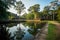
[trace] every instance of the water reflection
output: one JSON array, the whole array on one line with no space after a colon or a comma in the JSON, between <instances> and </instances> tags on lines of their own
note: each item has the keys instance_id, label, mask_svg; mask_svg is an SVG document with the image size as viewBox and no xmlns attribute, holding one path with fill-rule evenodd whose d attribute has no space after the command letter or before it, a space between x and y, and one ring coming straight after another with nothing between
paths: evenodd
<instances>
[{"instance_id":1,"label":"water reflection","mask_svg":"<svg viewBox=\"0 0 60 40\"><path fill-rule=\"evenodd\" d=\"M29 27L28 32L34 36L39 32L42 27L45 27L43 26L47 23L39 23L41 22L37 23L32 23L26 22L28 23L24 23L24 25Z\"/></svg>"},{"instance_id":2,"label":"water reflection","mask_svg":"<svg viewBox=\"0 0 60 40\"><path fill-rule=\"evenodd\" d=\"M6 24L7 28L9 29L9 33L11 33L11 37L14 38L14 40L34 40L35 35L38 33L40 30L46 23L40 23L40 22L39 23L34 23L34 22L30 23L29 22L19 23L18 25L17 23ZM13 40L13 39L12 40Z\"/></svg>"},{"instance_id":3,"label":"water reflection","mask_svg":"<svg viewBox=\"0 0 60 40\"><path fill-rule=\"evenodd\" d=\"M15 38L16 36L16 40L21 40L24 36L25 32L24 34L24 30L23 32L20 27L18 28L17 29L15 36L16 34Z\"/></svg>"},{"instance_id":4,"label":"water reflection","mask_svg":"<svg viewBox=\"0 0 60 40\"><path fill-rule=\"evenodd\" d=\"M1 24L0 25L0 40L10 40L11 39L10 34L8 31L10 30L6 29L6 26Z\"/></svg>"}]
</instances>

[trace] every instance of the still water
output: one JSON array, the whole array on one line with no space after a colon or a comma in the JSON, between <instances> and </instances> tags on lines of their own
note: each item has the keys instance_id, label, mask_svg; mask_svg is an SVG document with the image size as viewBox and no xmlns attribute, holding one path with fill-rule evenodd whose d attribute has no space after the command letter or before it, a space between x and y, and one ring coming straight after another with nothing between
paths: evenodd
<instances>
[{"instance_id":1,"label":"still water","mask_svg":"<svg viewBox=\"0 0 60 40\"><path fill-rule=\"evenodd\" d=\"M11 37L13 38L10 39L14 40L12 39L17 40L34 40L35 37L38 32L40 32L40 28L41 30L42 26L43 28L46 23L42 23L38 22L40 23L36 23L32 22L34 23L30 22L31 23L27 22L22 22L24 23L13 23L5 24L6 28L9 29L9 33L11 33Z\"/></svg>"}]
</instances>

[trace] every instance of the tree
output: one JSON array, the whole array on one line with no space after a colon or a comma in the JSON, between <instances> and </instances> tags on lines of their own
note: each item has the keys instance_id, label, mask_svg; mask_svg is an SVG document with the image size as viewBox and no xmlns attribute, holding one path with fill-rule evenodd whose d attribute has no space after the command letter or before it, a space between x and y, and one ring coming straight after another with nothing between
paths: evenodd
<instances>
[{"instance_id":1,"label":"tree","mask_svg":"<svg viewBox=\"0 0 60 40\"><path fill-rule=\"evenodd\" d=\"M56 0L51 2L51 6L52 10L51 8L53 15L53 19L54 21L56 17L55 16L57 12L56 9L57 11L59 3L58 2L60 1Z\"/></svg>"},{"instance_id":2,"label":"tree","mask_svg":"<svg viewBox=\"0 0 60 40\"><path fill-rule=\"evenodd\" d=\"M9 0L0 0L0 20L3 20L8 19L9 14L10 13L6 10L9 9L9 5L12 1L14 0L10 0L10 3L8 2ZM11 5L12 5L12 4L11 3ZM9 4L8 4L8 3L9 3Z\"/></svg>"},{"instance_id":3,"label":"tree","mask_svg":"<svg viewBox=\"0 0 60 40\"><path fill-rule=\"evenodd\" d=\"M20 17L25 18L27 18L25 17L29 14L25 13Z\"/></svg>"},{"instance_id":4,"label":"tree","mask_svg":"<svg viewBox=\"0 0 60 40\"><path fill-rule=\"evenodd\" d=\"M30 13L26 15L26 19L34 19L34 14L32 13Z\"/></svg>"},{"instance_id":5,"label":"tree","mask_svg":"<svg viewBox=\"0 0 60 40\"><path fill-rule=\"evenodd\" d=\"M7 15L8 14L4 14L7 13L6 9L8 9L7 5L1 0L0 1L0 19L3 19L4 16L6 19Z\"/></svg>"},{"instance_id":6,"label":"tree","mask_svg":"<svg viewBox=\"0 0 60 40\"><path fill-rule=\"evenodd\" d=\"M15 5L16 0L2 0L3 2L9 6L14 5Z\"/></svg>"},{"instance_id":7,"label":"tree","mask_svg":"<svg viewBox=\"0 0 60 40\"><path fill-rule=\"evenodd\" d=\"M59 22L60 20L60 5L57 10L58 15L57 16Z\"/></svg>"},{"instance_id":8,"label":"tree","mask_svg":"<svg viewBox=\"0 0 60 40\"><path fill-rule=\"evenodd\" d=\"M44 18L47 19L48 19L50 8L50 6L45 6L43 11L44 15Z\"/></svg>"},{"instance_id":9,"label":"tree","mask_svg":"<svg viewBox=\"0 0 60 40\"><path fill-rule=\"evenodd\" d=\"M38 12L40 11L40 5L38 4L36 4L32 6L28 9L28 11L33 13L34 15L34 19L37 19Z\"/></svg>"},{"instance_id":10,"label":"tree","mask_svg":"<svg viewBox=\"0 0 60 40\"><path fill-rule=\"evenodd\" d=\"M56 9L57 16L57 20L60 21L60 0L57 0L57 11Z\"/></svg>"},{"instance_id":11,"label":"tree","mask_svg":"<svg viewBox=\"0 0 60 40\"><path fill-rule=\"evenodd\" d=\"M17 11L17 14L18 12L20 16L21 12L25 9L23 2L22 4L22 1L18 1L17 3L16 1L16 6L15 7Z\"/></svg>"}]
</instances>

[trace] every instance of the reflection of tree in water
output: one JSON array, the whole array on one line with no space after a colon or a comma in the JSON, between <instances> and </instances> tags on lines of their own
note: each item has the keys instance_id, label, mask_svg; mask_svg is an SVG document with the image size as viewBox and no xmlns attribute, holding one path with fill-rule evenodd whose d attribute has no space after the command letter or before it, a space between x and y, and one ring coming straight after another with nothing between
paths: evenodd
<instances>
[{"instance_id":1,"label":"reflection of tree in water","mask_svg":"<svg viewBox=\"0 0 60 40\"><path fill-rule=\"evenodd\" d=\"M45 26L46 23L45 22L39 23L41 22L36 23L32 22L34 23L25 23L24 25L29 27L31 29L28 29L28 32L33 35L36 35L38 31L40 31L41 28Z\"/></svg>"},{"instance_id":2,"label":"reflection of tree in water","mask_svg":"<svg viewBox=\"0 0 60 40\"><path fill-rule=\"evenodd\" d=\"M22 31L20 27L18 28L17 29L15 36L16 34L16 40L21 40L24 36L25 33Z\"/></svg>"},{"instance_id":3,"label":"reflection of tree in water","mask_svg":"<svg viewBox=\"0 0 60 40\"><path fill-rule=\"evenodd\" d=\"M5 26L10 27L17 26L18 23L7 23L9 24L5 24Z\"/></svg>"},{"instance_id":4,"label":"reflection of tree in water","mask_svg":"<svg viewBox=\"0 0 60 40\"><path fill-rule=\"evenodd\" d=\"M10 38L11 33L10 35L8 31L10 30L7 30L5 26L4 25L0 25L0 40L10 40L11 36Z\"/></svg>"}]
</instances>

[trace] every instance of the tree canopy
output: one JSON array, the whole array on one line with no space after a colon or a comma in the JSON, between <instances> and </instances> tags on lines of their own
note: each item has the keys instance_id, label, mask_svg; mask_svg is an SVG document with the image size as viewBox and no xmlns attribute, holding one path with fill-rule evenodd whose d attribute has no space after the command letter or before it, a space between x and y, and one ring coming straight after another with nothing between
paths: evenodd
<instances>
[{"instance_id":1,"label":"tree canopy","mask_svg":"<svg viewBox=\"0 0 60 40\"><path fill-rule=\"evenodd\" d=\"M34 19L36 19L38 14L37 14L40 10L40 5L38 4L36 4L32 6L28 9L29 12L34 14Z\"/></svg>"},{"instance_id":2,"label":"tree canopy","mask_svg":"<svg viewBox=\"0 0 60 40\"><path fill-rule=\"evenodd\" d=\"M16 2L15 10L16 8L17 12L17 13L21 14L21 13L25 8L23 3L21 2L23 1L20 1Z\"/></svg>"},{"instance_id":3,"label":"tree canopy","mask_svg":"<svg viewBox=\"0 0 60 40\"><path fill-rule=\"evenodd\" d=\"M27 10L31 12L33 11L37 12L40 11L40 5L38 4L36 4L32 6Z\"/></svg>"},{"instance_id":4,"label":"tree canopy","mask_svg":"<svg viewBox=\"0 0 60 40\"><path fill-rule=\"evenodd\" d=\"M5 20L3 19L8 19L9 14L10 13L6 10L9 9L9 5L13 5L11 4L15 2L15 0L0 0L0 19Z\"/></svg>"}]
</instances>

